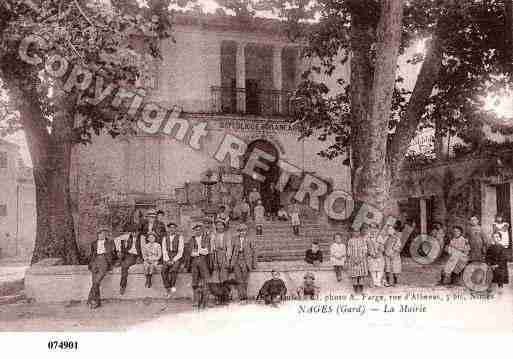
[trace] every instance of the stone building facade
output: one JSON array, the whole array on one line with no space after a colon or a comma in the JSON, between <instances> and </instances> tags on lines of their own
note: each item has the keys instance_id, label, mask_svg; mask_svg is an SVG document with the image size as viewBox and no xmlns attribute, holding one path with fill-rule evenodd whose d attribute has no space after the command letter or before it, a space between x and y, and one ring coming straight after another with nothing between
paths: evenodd
<instances>
[{"instance_id":1,"label":"stone building facade","mask_svg":"<svg viewBox=\"0 0 513 359\"><path fill-rule=\"evenodd\" d=\"M270 164L274 170L278 161L284 161L298 168L298 177L308 173L323 179L336 189L350 190L350 169L343 164L344 157L329 162L316 154L327 145L313 137L300 140L298 130L286 120L293 105L289 99L304 66L299 59L298 45L289 42L278 22L259 19L247 23L228 17L208 16L198 17L182 15L175 18L173 40L164 40L161 45L163 59L154 65L154 72L144 77L150 101L167 108L177 108L179 114L169 128L153 135L139 131L138 135L122 136L115 139L108 136L96 136L91 145L75 147L72 161L71 185L74 205L74 215L80 246L85 252L99 222L108 221L115 231L122 229L124 223L150 208L164 209L166 220L180 221L186 228L191 220L199 216L207 200L207 191L202 181L208 171L212 171L216 182L211 189L211 202L217 204L227 199L233 203L248 193L249 189L256 186L263 193L269 191L269 183L260 183L213 157L227 133L244 141L248 147L264 149L276 156L276 161ZM203 125L206 133L198 146L191 146L194 129ZM297 181L292 181L279 199L283 206L287 204ZM319 219L323 215L312 213L305 208L305 216Z\"/></svg>"}]
</instances>

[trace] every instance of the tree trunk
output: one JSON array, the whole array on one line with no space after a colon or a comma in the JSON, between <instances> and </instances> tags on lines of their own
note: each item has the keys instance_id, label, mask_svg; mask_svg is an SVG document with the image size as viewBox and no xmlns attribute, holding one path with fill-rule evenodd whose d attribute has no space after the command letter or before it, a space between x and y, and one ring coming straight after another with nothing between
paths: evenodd
<instances>
[{"instance_id":1,"label":"tree trunk","mask_svg":"<svg viewBox=\"0 0 513 359\"><path fill-rule=\"evenodd\" d=\"M386 214L391 213L387 207L390 197L390 176L387 166L386 158L389 120L393 91L395 83L396 71L401 34L403 0L383 0L381 4L381 9L377 32L376 54L372 90L369 97L368 110L366 116L362 117L357 145L360 158L365 160L361 163L359 172L355 181L353 191L356 199L372 205Z\"/></svg>"},{"instance_id":2,"label":"tree trunk","mask_svg":"<svg viewBox=\"0 0 513 359\"><path fill-rule=\"evenodd\" d=\"M359 135L365 131L364 124L364 120L367 116L369 97L372 88L373 68L370 57L372 43L375 41L375 37L376 25L367 19L370 17L353 8L351 18L351 72L350 77L351 115L352 120L351 137L351 177L354 188L357 177L360 168L365 159L362 157L360 149L365 148L368 144L363 142L364 138Z\"/></svg>"},{"instance_id":3,"label":"tree trunk","mask_svg":"<svg viewBox=\"0 0 513 359\"><path fill-rule=\"evenodd\" d=\"M78 264L80 260L78 248L75 238L71 201L69 190L69 176L71 147L69 143L54 145L50 152L52 164L45 169L34 169L36 190L37 224L36 240L33 255L31 262L35 263L43 259L53 257L62 258L65 264Z\"/></svg>"},{"instance_id":4,"label":"tree trunk","mask_svg":"<svg viewBox=\"0 0 513 359\"><path fill-rule=\"evenodd\" d=\"M38 99L39 95L32 82L28 82L14 77L5 76L6 83L9 90L10 99L16 103L16 107L20 112L20 117L34 168L33 172L36 190L36 208L37 218L35 246L31 263L35 263L43 259L55 257L62 258L65 264L78 264L80 259L75 237L69 189L69 178L72 142L72 112L64 110L57 113L53 118L51 135L46 128L47 122L42 113ZM62 96L67 103L62 102L57 105L62 109L69 109L74 98ZM10 73L4 69L4 73ZM19 63L20 67L25 64Z\"/></svg>"},{"instance_id":5,"label":"tree trunk","mask_svg":"<svg viewBox=\"0 0 513 359\"><path fill-rule=\"evenodd\" d=\"M55 113L52 125L52 131L47 152L46 160L40 162L45 164L35 170L36 192L36 204L38 208L38 220L36 240L32 261L34 263L42 259L52 257L62 258L65 264L77 264L81 261L75 237L74 225L72 210L69 181L70 172L73 129L73 105L76 100L74 96L70 96L64 92L60 92L56 89L54 93L59 102L56 107L60 109Z\"/></svg>"},{"instance_id":6,"label":"tree trunk","mask_svg":"<svg viewBox=\"0 0 513 359\"><path fill-rule=\"evenodd\" d=\"M504 11L505 26L504 47L504 60L507 72L513 73L513 0L505 0Z\"/></svg>"}]
</instances>

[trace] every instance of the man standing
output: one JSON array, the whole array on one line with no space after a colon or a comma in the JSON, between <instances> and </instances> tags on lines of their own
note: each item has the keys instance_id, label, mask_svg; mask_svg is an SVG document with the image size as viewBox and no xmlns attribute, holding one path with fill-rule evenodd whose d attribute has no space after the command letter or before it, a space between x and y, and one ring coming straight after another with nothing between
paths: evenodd
<instances>
[{"instance_id":1,"label":"man standing","mask_svg":"<svg viewBox=\"0 0 513 359\"><path fill-rule=\"evenodd\" d=\"M214 272L215 280L219 281L220 284L228 280L229 265L229 261L231 257L231 252L232 248L230 236L226 232L226 223L222 220L218 219L216 222L216 232L214 235L213 243L214 253Z\"/></svg>"},{"instance_id":2,"label":"man standing","mask_svg":"<svg viewBox=\"0 0 513 359\"><path fill-rule=\"evenodd\" d=\"M469 257L469 261L484 261L485 256L487 249L488 244L488 240L481 227L479 223L479 218L475 215L470 218L469 239L470 250Z\"/></svg>"},{"instance_id":3,"label":"man standing","mask_svg":"<svg viewBox=\"0 0 513 359\"><path fill-rule=\"evenodd\" d=\"M88 303L91 309L95 309L101 305L100 284L106 273L110 270L115 259L116 253L114 242L108 238L109 229L102 227L97 231L97 240L91 244L91 253L88 267L92 275L92 283L88 298Z\"/></svg>"},{"instance_id":4,"label":"man standing","mask_svg":"<svg viewBox=\"0 0 513 359\"><path fill-rule=\"evenodd\" d=\"M182 235L178 233L178 227L176 223L171 222L167 225L168 229L168 235L165 236L162 244L163 264L161 271L161 275L167 296L176 292L176 282L181 265L184 251L184 239Z\"/></svg>"},{"instance_id":5,"label":"man standing","mask_svg":"<svg viewBox=\"0 0 513 359\"><path fill-rule=\"evenodd\" d=\"M254 187L248 196L249 203L250 207L250 214L253 219L255 215L254 210L259 200L261 200L261 196L256 187Z\"/></svg>"},{"instance_id":6,"label":"man standing","mask_svg":"<svg viewBox=\"0 0 513 359\"><path fill-rule=\"evenodd\" d=\"M238 292L240 300L247 300L247 290L249 277L251 269L256 269L256 256L253 243L247 236L248 228L245 224L240 224L238 228L238 237L233 241L232 248L232 255L230 263L230 268L234 270L235 279L238 283Z\"/></svg>"},{"instance_id":7,"label":"man standing","mask_svg":"<svg viewBox=\"0 0 513 359\"><path fill-rule=\"evenodd\" d=\"M128 271L130 267L138 262L141 263L142 261L142 251L141 244L142 236L136 230L135 226L131 225L127 228L129 233L128 238L121 241L121 268L120 291L120 295L124 295L127 285Z\"/></svg>"},{"instance_id":8,"label":"man standing","mask_svg":"<svg viewBox=\"0 0 513 359\"><path fill-rule=\"evenodd\" d=\"M197 303L197 298L199 294L200 287L199 289L200 279L202 283L207 281L211 275L212 269L212 260L211 255L213 251L212 236L205 231L203 226L201 223L197 223L192 226L193 235L188 244L188 250L189 256L187 270L191 272L192 279L193 299L193 303Z\"/></svg>"},{"instance_id":9,"label":"man standing","mask_svg":"<svg viewBox=\"0 0 513 359\"><path fill-rule=\"evenodd\" d=\"M165 224L157 218L159 211L163 216L164 212L160 210L158 211L150 210L146 215L146 219L142 223L141 230L141 234L145 236L152 232L156 234L156 242L160 244L162 243L162 239L166 236L166 231Z\"/></svg>"}]
</instances>

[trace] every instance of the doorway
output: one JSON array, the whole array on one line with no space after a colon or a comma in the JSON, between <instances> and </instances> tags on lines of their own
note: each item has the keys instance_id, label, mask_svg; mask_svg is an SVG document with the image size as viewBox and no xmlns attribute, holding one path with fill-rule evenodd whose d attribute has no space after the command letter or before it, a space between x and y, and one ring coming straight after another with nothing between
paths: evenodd
<instances>
[{"instance_id":1,"label":"doorway","mask_svg":"<svg viewBox=\"0 0 513 359\"><path fill-rule=\"evenodd\" d=\"M276 190L275 186L279 178L279 168L278 164L279 158L279 152L275 145L270 142L263 139L259 139L250 143L243 158L243 162L244 168L252 152L256 149L260 150L274 157L274 161L268 161L261 158L258 160L270 167L267 171L257 168L254 170L265 178L264 181L259 181L249 175L245 174L243 176L243 182L244 194L246 197L253 188L257 188L260 193L262 200L262 202L267 212L277 211L280 201L280 193Z\"/></svg>"}]
</instances>

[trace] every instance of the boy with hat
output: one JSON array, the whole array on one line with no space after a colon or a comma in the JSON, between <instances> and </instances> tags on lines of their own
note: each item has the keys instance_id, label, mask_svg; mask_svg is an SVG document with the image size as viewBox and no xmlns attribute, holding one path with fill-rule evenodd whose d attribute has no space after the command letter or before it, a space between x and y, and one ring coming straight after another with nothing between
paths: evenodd
<instances>
[{"instance_id":1,"label":"boy with hat","mask_svg":"<svg viewBox=\"0 0 513 359\"><path fill-rule=\"evenodd\" d=\"M142 247L142 254L144 262L144 271L146 276L146 280L145 287L151 288L152 284L152 276L162 255L162 251L160 243L156 243L156 237L155 233L151 232L146 236L146 243Z\"/></svg>"},{"instance_id":2,"label":"boy with hat","mask_svg":"<svg viewBox=\"0 0 513 359\"><path fill-rule=\"evenodd\" d=\"M266 305L275 305L279 304L281 300L283 300L287 292L287 289L284 281L280 277L280 273L273 269L271 273L272 278L266 281L261 288L258 294L257 299L263 299Z\"/></svg>"},{"instance_id":3,"label":"boy with hat","mask_svg":"<svg viewBox=\"0 0 513 359\"><path fill-rule=\"evenodd\" d=\"M176 293L176 282L181 265L184 251L184 239L182 235L178 233L178 228L177 223L171 222L167 224L168 230L168 235L165 236L162 245L162 253L163 265L161 270L161 274L166 293L168 296L172 293Z\"/></svg>"},{"instance_id":4,"label":"boy with hat","mask_svg":"<svg viewBox=\"0 0 513 359\"><path fill-rule=\"evenodd\" d=\"M142 247L141 243L142 239L140 234L137 231L135 225L131 224L127 227L128 235L125 239L121 240L121 268L120 291L120 295L124 294L126 290L128 276L128 272L130 267L138 262L142 261Z\"/></svg>"},{"instance_id":5,"label":"boy with hat","mask_svg":"<svg viewBox=\"0 0 513 359\"><path fill-rule=\"evenodd\" d=\"M188 251L189 255L188 264L188 269L191 273L192 279L192 284L194 298L193 299L193 303L197 303L197 298L200 288L199 289L200 279L205 282L210 277L212 270L212 262L211 255L213 251L212 236L206 233L203 224L198 222L192 225L193 235L188 244Z\"/></svg>"},{"instance_id":6,"label":"boy with hat","mask_svg":"<svg viewBox=\"0 0 513 359\"><path fill-rule=\"evenodd\" d=\"M235 278L238 284L237 288L240 301L241 300L247 300L247 289L250 272L252 269L256 269L256 255L253 243L247 236L248 228L246 224L240 224L238 228L238 234L232 245L230 267L233 270Z\"/></svg>"},{"instance_id":7,"label":"boy with hat","mask_svg":"<svg viewBox=\"0 0 513 359\"><path fill-rule=\"evenodd\" d=\"M111 268L116 256L116 251L114 242L108 238L109 229L105 227L100 227L97 233L97 239L91 245L91 253L88 267L92 275L92 284L88 298L88 303L91 309L95 309L101 305L100 284L105 275Z\"/></svg>"}]
</instances>

